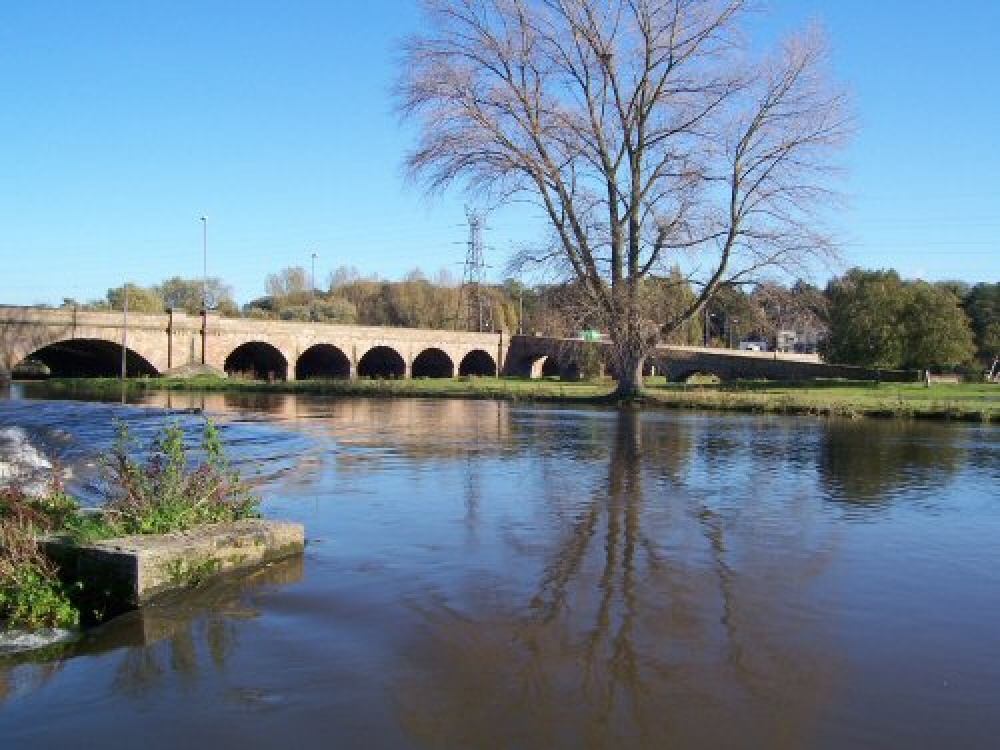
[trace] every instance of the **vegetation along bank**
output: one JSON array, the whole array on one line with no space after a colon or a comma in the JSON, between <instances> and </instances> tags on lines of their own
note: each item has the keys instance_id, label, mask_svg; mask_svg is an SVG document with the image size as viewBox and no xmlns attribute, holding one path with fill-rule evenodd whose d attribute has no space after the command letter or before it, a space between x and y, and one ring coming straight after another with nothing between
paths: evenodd
<instances>
[{"instance_id":1,"label":"vegetation along bank","mask_svg":"<svg viewBox=\"0 0 1000 750\"><path fill-rule=\"evenodd\" d=\"M985 383L943 383L927 386L921 383L882 383L847 381L815 381L782 384L764 381L683 384L667 383L663 377L649 377L639 402L645 407L700 409L741 412L853 417L891 417L993 422L1000 420L1000 385ZM132 394L148 390L265 393L299 393L341 397L412 397L493 399L530 402L613 403L614 384L609 379L573 381L501 377L393 380L313 380L270 383L213 377L199 377L187 379L130 379L125 385ZM44 387L54 393L121 392L123 382L113 378L48 380Z\"/></svg>"}]
</instances>

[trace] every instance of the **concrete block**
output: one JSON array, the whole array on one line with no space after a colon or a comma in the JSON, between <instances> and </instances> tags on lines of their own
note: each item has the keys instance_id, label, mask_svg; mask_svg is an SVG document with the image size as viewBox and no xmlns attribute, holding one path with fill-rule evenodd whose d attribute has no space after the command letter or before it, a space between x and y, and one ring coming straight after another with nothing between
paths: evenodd
<instances>
[{"instance_id":1,"label":"concrete block","mask_svg":"<svg viewBox=\"0 0 1000 750\"><path fill-rule=\"evenodd\" d=\"M264 564L302 554L304 547L304 530L301 524L279 521L254 519L230 523L206 525L187 531L168 534L131 536L78 545L66 538L58 537L45 541L46 553L59 564L64 577L72 581L79 581L97 603L104 618L146 605L161 594L190 586L216 574L258 567Z\"/></svg>"}]
</instances>

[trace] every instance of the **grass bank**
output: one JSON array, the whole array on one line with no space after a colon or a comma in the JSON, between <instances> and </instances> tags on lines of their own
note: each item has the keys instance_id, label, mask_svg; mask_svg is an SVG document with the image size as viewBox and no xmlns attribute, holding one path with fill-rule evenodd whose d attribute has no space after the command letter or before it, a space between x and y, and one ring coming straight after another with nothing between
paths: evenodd
<instances>
[{"instance_id":1,"label":"grass bank","mask_svg":"<svg viewBox=\"0 0 1000 750\"><path fill-rule=\"evenodd\" d=\"M912 418L991 422L1000 421L1000 386L993 384L938 384L928 387L920 383L880 383L848 381L812 381L797 383L758 381L699 385L668 383L663 377L648 378L642 404L651 407L699 409L739 412L851 417ZM535 402L610 403L614 386L610 380L571 382L553 379L493 378L414 379L410 380L315 380L271 383L206 377L186 379L136 379L126 382L130 391L162 390L322 394L328 396L466 398ZM47 387L59 392L120 392L122 385L118 379L49 380Z\"/></svg>"},{"instance_id":2,"label":"grass bank","mask_svg":"<svg viewBox=\"0 0 1000 750\"><path fill-rule=\"evenodd\" d=\"M750 381L716 386L685 387L674 384L654 385L646 390L649 401L677 408L693 408L732 411L821 416L936 419L990 423L1000 421L1000 386L987 384L940 384L929 387L918 383L877 383L844 381L788 383Z\"/></svg>"}]
</instances>

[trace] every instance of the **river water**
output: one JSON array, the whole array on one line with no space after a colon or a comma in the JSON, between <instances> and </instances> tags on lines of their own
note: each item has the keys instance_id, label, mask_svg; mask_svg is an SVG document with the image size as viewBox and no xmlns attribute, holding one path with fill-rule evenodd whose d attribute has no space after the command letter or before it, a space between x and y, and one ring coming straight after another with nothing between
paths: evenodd
<instances>
[{"instance_id":1,"label":"river water","mask_svg":"<svg viewBox=\"0 0 1000 750\"><path fill-rule=\"evenodd\" d=\"M328 399L298 396L152 395L137 405L38 400L16 385L11 399L0 401L0 428L57 464L77 491L91 499L94 461L112 438L115 416L149 435L168 417L196 433L202 417L177 410L200 408L216 416L234 462L260 485L266 515L304 522L309 542L303 559L268 568L245 580L216 583L98 628L69 646L0 661L0 748L100 747L595 748L994 748L1000 745L1000 437L997 427L866 420L852 421L527 406L483 401Z\"/></svg>"}]
</instances>

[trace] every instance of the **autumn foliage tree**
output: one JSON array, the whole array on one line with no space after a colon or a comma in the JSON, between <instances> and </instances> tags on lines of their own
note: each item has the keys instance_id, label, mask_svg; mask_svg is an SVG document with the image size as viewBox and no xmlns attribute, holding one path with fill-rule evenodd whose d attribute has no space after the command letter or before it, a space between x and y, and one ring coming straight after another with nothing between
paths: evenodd
<instances>
[{"instance_id":1,"label":"autumn foliage tree","mask_svg":"<svg viewBox=\"0 0 1000 750\"><path fill-rule=\"evenodd\" d=\"M787 41L768 59L753 58L740 35L748 4L745 0L427 0L427 29L407 41L398 90L400 110L419 124L418 142L408 158L408 168L432 190L458 183L500 199L525 198L541 208L554 234L550 250L525 256L525 260L553 263L580 285L588 312L610 334L619 395L629 397L641 390L643 362L654 346L695 316L721 285L750 281L776 270L797 272L809 257L828 253L831 246L816 213L829 202L830 155L845 133L844 100L823 74L826 55L821 36L813 31ZM667 279L673 266L684 268L683 282L698 290L689 303L676 310L650 306L642 282L652 274Z\"/></svg>"}]
</instances>

